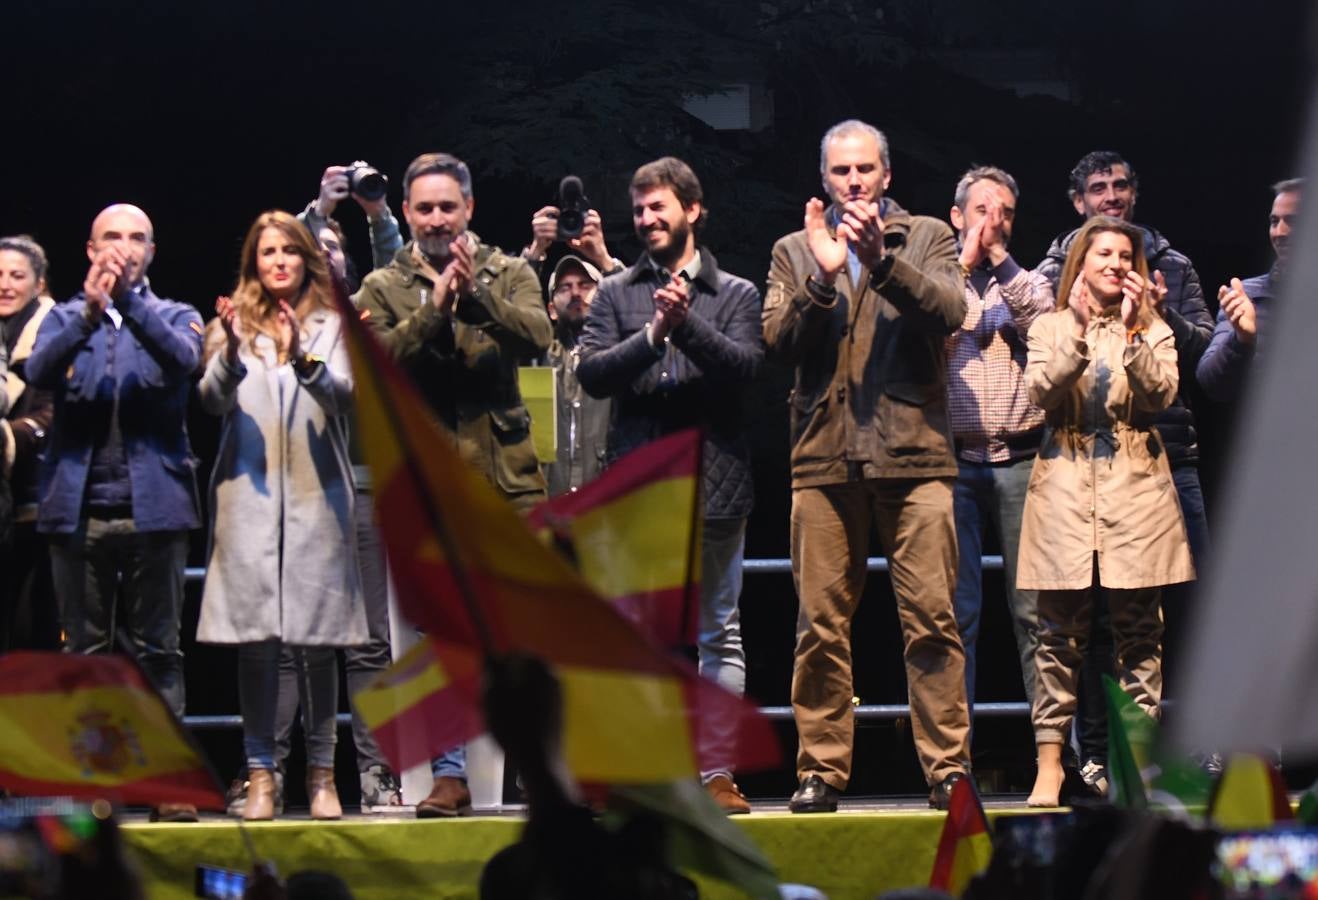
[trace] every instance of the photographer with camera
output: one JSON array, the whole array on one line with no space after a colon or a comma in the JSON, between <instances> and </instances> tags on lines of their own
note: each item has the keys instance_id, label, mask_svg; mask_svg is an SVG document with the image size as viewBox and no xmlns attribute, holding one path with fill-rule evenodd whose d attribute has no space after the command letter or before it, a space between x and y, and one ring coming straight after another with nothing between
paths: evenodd
<instances>
[{"instance_id":1,"label":"photographer with camera","mask_svg":"<svg viewBox=\"0 0 1318 900\"><path fill-rule=\"evenodd\" d=\"M339 204L350 196L360 205L367 217L372 249L372 269L386 267L403 244L399 226L387 203L388 178L367 163L359 160L348 166L332 165L326 168L321 180L319 195L298 217L331 257L336 269L340 269L352 292L358 288L360 280L350 259L345 256L342 226L332 217Z\"/></svg>"},{"instance_id":2,"label":"photographer with camera","mask_svg":"<svg viewBox=\"0 0 1318 900\"><path fill-rule=\"evenodd\" d=\"M624 264L608 252L599 213L593 209L584 193L581 178L569 174L560 182L558 206L548 205L537 210L531 219L532 241L520 254L539 275L550 248L555 242L565 242L568 252L582 257L605 275L624 269Z\"/></svg>"}]
</instances>

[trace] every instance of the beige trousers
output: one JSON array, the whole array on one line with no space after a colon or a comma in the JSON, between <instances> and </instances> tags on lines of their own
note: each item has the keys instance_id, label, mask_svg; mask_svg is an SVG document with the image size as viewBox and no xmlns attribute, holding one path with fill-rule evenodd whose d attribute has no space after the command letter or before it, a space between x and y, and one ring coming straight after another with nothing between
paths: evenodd
<instances>
[{"instance_id":1,"label":"beige trousers","mask_svg":"<svg viewBox=\"0 0 1318 900\"><path fill-rule=\"evenodd\" d=\"M881 548L887 554L902 627L912 729L919 761L930 785L969 767L969 716L964 683L964 656L951 601L958 574L953 506L953 479L943 479L877 479L794 490L791 517L791 548L794 577L800 605L792 693L793 708L799 734L798 775L802 780L813 773L837 789L844 789L850 777L854 734L851 622L864 588L871 527L876 526Z\"/></svg>"},{"instance_id":2,"label":"beige trousers","mask_svg":"<svg viewBox=\"0 0 1318 900\"><path fill-rule=\"evenodd\" d=\"M1036 684L1032 718L1037 744L1067 742L1076 708L1077 679L1087 646L1092 605L1092 588L1080 590L1041 590L1038 595L1039 641L1036 653ZM1161 587L1126 590L1107 589L1115 651L1114 671L1118 682L1137 705L1155 719L1160 716L1162 635Z\"/></svg>"}]
</instances>

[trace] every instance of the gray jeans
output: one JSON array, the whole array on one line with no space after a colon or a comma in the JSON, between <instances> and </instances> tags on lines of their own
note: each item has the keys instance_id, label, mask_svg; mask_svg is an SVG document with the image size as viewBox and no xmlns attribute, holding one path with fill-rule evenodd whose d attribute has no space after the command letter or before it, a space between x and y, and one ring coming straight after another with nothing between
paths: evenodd
<instances>
[{"instance_id":1,"label":"gray jeans","mask_svg":"<svg viewBox=\"0 0 1318 900\"><path fill-rule=\"evenodd\" d=\"M90 654L117 651L116 633L125 639L136 659L163 696L172 712L181 718L185 707L185 689L179 635L189 534L185 531L138 532L131 518L102 519L83 519L74 533L50 536L51 571L67 652Z\"/></svg>"}]
</instances>

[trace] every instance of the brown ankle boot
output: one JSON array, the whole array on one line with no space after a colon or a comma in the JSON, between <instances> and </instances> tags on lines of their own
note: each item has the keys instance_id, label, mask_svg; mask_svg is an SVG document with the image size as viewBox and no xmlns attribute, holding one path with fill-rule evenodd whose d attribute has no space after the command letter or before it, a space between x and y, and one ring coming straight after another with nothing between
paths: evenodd
<instances>
[{"instance_id":1,"label":"brown ankle boot","mask_svg":"<svg viewBox=\"0 0 1318 900\"><path fill-rule=\"evenodd\" d=\"M272 770L254 768L249 771L247 792L242 815L244 820L251 821L271 820L274 815L275 793L275 782Z\"/></svg>"},{"instance_id":2,"label":"brown ankle boot","mask_svg":"<svg viewBox=\"0 0 1318 900\"><path fill-rule=\"evenodd\" d=\"M341 818L342 812L334 777L334 769L327 767L309 767L307 779L307 792L310 803L311 818L320 820Z\"/></svg>"}]
</instances>

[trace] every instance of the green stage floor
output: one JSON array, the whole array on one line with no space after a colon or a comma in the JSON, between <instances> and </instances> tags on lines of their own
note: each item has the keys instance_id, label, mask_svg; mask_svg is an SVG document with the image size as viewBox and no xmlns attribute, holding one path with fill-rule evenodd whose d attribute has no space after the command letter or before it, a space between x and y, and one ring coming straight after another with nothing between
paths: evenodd
<instances>
[{"instance_id":1,"label":"green stage floor","mask_svg":"<svg viewBox=\"0 0 1318 900\"><path fill-rule=\"evenodd\" d=\"M294 814L274 822L246 826L258 855L272 859L282 875L307 867L331 871L345 879L359 900L399 900L403 898L475 898L480 869L491 855L518 838L523 822L517 814L504 814L448 820L350 816L339 822L314 822ZM926 884L945 815L926 809L921 801L881 802L850 801L837 814L790 815L783 804L757 804L755 812L735 819L774 863L782 881L814 885L834 900L873 897L884 890ZM236 821L215 816L193 825L170 825L125 821L124 835L146 879L150 900L182 900L193 897L194 867L199 863L247 871L252 866ZM741 891L717 882L701 880L701 898L737 898ZM986 803L990 819L1005 813L1025 813L1023 798Z\"/></svg>"}]
</instances>

